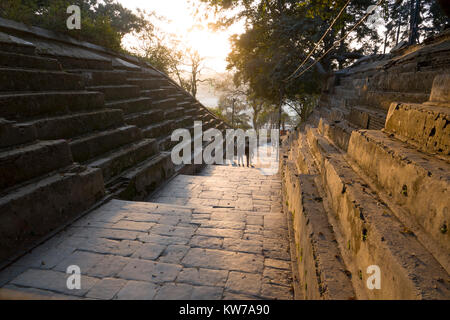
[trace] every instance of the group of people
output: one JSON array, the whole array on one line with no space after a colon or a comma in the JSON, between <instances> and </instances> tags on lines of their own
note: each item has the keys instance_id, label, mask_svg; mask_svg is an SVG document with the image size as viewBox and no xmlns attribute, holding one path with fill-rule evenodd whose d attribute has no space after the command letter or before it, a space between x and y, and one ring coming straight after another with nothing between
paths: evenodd
<instances>
[{"instance_id":1,"label":"group of people","mask_svg":"<svg viewBox=\"0 0 450 320\"><path fill-rule=\"evenodd\" d=\"M253 167L253 165L251 165L251 159L253 156L253 150L251 150L250 146L249 139L247 136L245 139L245 144L244 151L246 158L246 166L249 167ZM241 162L243 167L244 167L244 158L242 153L238 152L238 166L241 166Z\"/></svg>"}]
</instances>

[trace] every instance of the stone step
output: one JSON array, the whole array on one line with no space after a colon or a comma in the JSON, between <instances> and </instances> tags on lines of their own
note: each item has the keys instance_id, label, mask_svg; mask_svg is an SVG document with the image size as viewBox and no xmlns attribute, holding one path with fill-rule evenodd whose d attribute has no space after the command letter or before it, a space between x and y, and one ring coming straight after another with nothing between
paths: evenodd
<instances>
[{"instance_id":1,"label":"stone step","mask_svg":"<svg viewBox=\"0 0 450 320\"><path fill-rule=\"evenodd\" d=\"M0 46L2 51L7 52L17 53L29 55L34 55L36 50L36 49L35 45L25 40L2 32L0 32Z\"/></svg>"},{"instance_id":2,"label":"stone step","mask_svg":"<svg viewBox=\"0 0 450 320\"><path fill-rule=\"evenodd\" d=\"M176 108L176 99L170 98L166 99L159 100L153 101L152 102L152 108L155 109L168 110L174 108Z\"/></svg>"},{"instance_id":3,"label":"stone step","mask_svg":"<svg viewBox=\"0 0 450 320\"><path fill-rule=\"evenodd\" d=\"M72 163L72 158L69 146L65 140L58 140L54 141L44 141L35 143L31 145L19 147L11 150L0 152L0 191L5 189L55 170L59 168L67 166Z\"/></svg>"},{"instance_id":4,"label":"stone step","mask_svg":"<svg viewBox=\"0 0 450 320\"><path fill-rule=\"evenodd\" d=\"M112 109L122 109L124 114L127 115L133 113L149 110L153 107L151 107L152 102L150 98L146 97L138 97L140 98L136 98L121 100L114 101L105 103L105 106Z\"/></svg>"},{"instance_id":5,"label":"stone step","mask_svg":"<svg viewBox=\"0 0 450 320\"><path fill-rule=\"evenodd\" d=\"M28 143L36 140L36 131L34 126L26 124L20 124L0 118L0 148L6 148L17 145Z\"/></svg>"},{"instance_id":6,"label":"stone step","mask_svg":"<svg viewBox=\"0 0 450 320\"><path fill-rule=\"evenodd\" d=\"M88 166L102 169L103 178L107 182L124 171L149 158L153 156L159 152L158 145L155 139L146 139L130 144L129 144L104 155L86 164Z\"/></svg>"},{"instance_id":7,"label":"stone step","mask_svg":"<svg viewBox=\"0 0 450 320\"><path fill-rule=\"evenodd\" d=\"M117 192L119 199L130 200L144 200L162 183L171 177L174 173L174 166L169 153L160 153L149 159L144 161L121 175L121 179L126 182L124 187L120 188L120 192Z\"/></svg>"},{"instance_id":8,"label":"stone step","mask_svg":"<svg viewBox=\"0 0 450 320\"><path fill-rule=\"evenodd\" d=\"M450 108L428 104L394 103L390 107L386 122L385 131L393 134L397 137L410 143L419 148L420 150L445 156L450 156L450 127L448 124L450 121Z\"/></svg>"},{"instance_id":9,"label":"stone step","mask_svg":"<svg viewBox=\"0 0 450 320\"><path fill-rule=\"evenodd\" d=\"M349 125L349 123L345 120L330 123L326 120L324 118L320 118L318 128L321 134L327 137L338 147L342 150L347 151L352 131L357 129Z\"/></svg>"},{"instance_id":10,"label":"stone step","mask_svg":"<svg viewBox=\"0 0 450 320\"><path fill-rule=\"evenodd\" d=\"M83 90L83 84L81 76L59 71L49 71L11 68L0 68L0 91L8 92L9 91L44 91L59 90L57 91L66 90Z\"/></svg>"},{"instance_id":11,"label":"stone step","mask_svg":"<svg viewBox=\"0 0 450 320\"><path fill-rule=\"evenodd\" d=\"M169 135L158 138L158 142L159 150L162 151L168 151L173 148L177 143L178 145L178 141L172 141L171 138L171 134Z\"/></svg>"},{"instance_id":12,"label":"stone step","mask_svg":"<svg viewBox=\"0 0 450 320\"><path fill-rule=\"evenodd\" d=\"M431 91L433 81L436 75L438 75L440 71L438 69L433 71L428 71L406 72L401 73L395 72L380 72L374 75L370 80L370 86L378 90L383 91L406 92L427 93L428 95Z\"/></svg>"},{"instance_id":13,"label":"stone step","mask_svg":"<svg viewBox=\"0 0 450 320\"><path fill-rule=\"evenodd\" d=\"M324 186L328 204L336 216L339 232L342 236L339 247L347 249L343 255L351 258L345 262L353 276L359 278L361 282L365 281L367 268L372 265L378 266L384 279L382 290L370 290L361 285L369 299L446 299L450 293L450 284L443 279L448 278L448 274L436 260L400 222L389 209L351 168L339 151L318 134L317 129L307 127L307 139L321 177L321 185Z\"/></svg>"},{"instance_id":14,"label":"stone step","mask_svg":"<svg viewBox=\"0 0 450 320\"><path fill-rule=\"evenodd\" d=\"M181 100L183 101L177 102L177 106L180 107L181 107L186 110L189 110L191 107L191 103L187 101Z\"/></svg>"},{"instance_id":15,"label":"stone step","mask_svg":"<svg viewBox=\"0 0 450 320\"><path fill-rule=\"evenodd\" d=\"M349 121L353 124L362 129L380 130L384 128L386 120L387 113L383 110L370 108L371 107L353 106L350 108L350 112L346 118Z\"/></svg>"},{"instance_id":16,"label":"stone step","mask_svg":"<svg viewBox=\"0 0 450 320\"><path fill-rule=\"evenodd\" d=\"M194 120L192 116L185 116L183 117L175 120L174 124L173 129L183 128L187 128L193 126L194 124Z\"/></svg>"},{"instance_id":17,"label":"stone step","mask_svg":"<svg viewBox=\"0 0 450 320\"><path fill-rule=\"evenodd\" d=\"M437 244L444 248L445 252L450 252L450 234L447 230L450 219L448 208L450 208L450 164L420 152L405 143L390 137L379 131L353 131L349 144L348 153L370 178L380 185L393 201L397 204L408 210L411 219L414 219Z\"/></svg>"},{"instance_id":18,"label":"stone step","mask_svg":"<svg viewBox=\"0 0 450 320\"><path fill-rule=\"evenodd\" d=\"M192 108L186 109L185 107L184 113L186 116L190 116L194 118L198 117L197 116L200 112L201 111L196 108Z\"/></svg>"},{"instance_id":19,"label":"stone step","mask_svg":"<svg viewBox=\"0 0 450 320\"><path fill-rule=\"evenodd\" d=\"M112 71L113 69L112 60L95 55L94 57L90 58L85 56L82 58L72 56L64 55L59 55L56 51L52 54L47 54L41 53L42 56L51 57L56 57L62 66L63 70L80 70L84 69L87 70L91 70ZM80 54L84 55L87 53L82 53Z\"/></svg>"},{"instance_id":20,"label":"stone step","mask_svg":"<svg viewBox=\"0 0 450 320\"><path fill-rule=\"evenodd\" d=\"M142 89L145 90L158 89L168 84L168 83L167 79L161 78L140 79L138 78L128 78L126 82L132 85L138 86Z\"/></svg>"},{"instance_id":21,"label":"stone step","mask_svg":"<svg viewBox=\"0 0 450 320\"><path fill-rule=\"evenodd\" d=\"M0 264L13 256L28 248L36 241L88 209L104 196L104 185L100 169L72 166L66 169L14 190L0 197L0 232L2 240L0 244Z\"/></svg>"},{"instance_id":22,"label":"stone step","mask_svg":"<svg viewBox=\"0 0 450 320\"><path fill-rule=\"evenodd\" d=\"M4 67L19 68L41 69L44 70L61 70L61 67L59 63L56 59L46 58L41 57L33 55L26 55L18 53L12 53L0 51L0 66Z\"/></svg>"},{"instance_id":23,"label":"stone step","mask_svg":"<svg viewBox=\"0 0 450 320\"><path fill-rule=\"evenodd\" d=\"M101 86L92 86L85 88L90 91L95 91L104 93L106 101L123 100L127 99L136 98L140 96L140 90L138 86L132 85L105 85Z\"/></svg>"},{"instance_id":24,"label":"stone step","mask_svg":"<svg viewBox=\"0 0 450 320\"><path fill-rule=\"evenodd\" d=\"M145 127L149 125L154 124L163 120L164 118L163 111L159 110L152 110L148 111L143 112L130 114L125 116L125 122L130 125L135 125L141 128Z\"/></svg>"},{"instance_id":25,"label":"stone step","mask_svg":"<svg viewBox=\"0 0 450 320\"><path fill-rule=\"evenodd\" d=\"M294 160L298 172L305 174L317 175L318 171L314 164L314 160L309 150L309 146L305 134L299 134L297 141L297 148L292 150L293 162Z\"/></svg>"},{"instance_id":26,"label":"stone step","mask_svg":"<svg viewBox=\"0 0 450 320\"><path fill-rule=\"evenodd\" d=\"M446 74L442 75L436 76L433 82L432 89L430 96L430 100L431 102L440 103L444 103L448 108L450 105L450 92L449 85L448 85L450 81L450 73Z\"/></svg>"},{"instance_id":27,"label":"stone step","mask_svg":"<svg viewBox=\"0 0 450 320\"><path fill-rule=\"evenodd\" d=\"M50 117L32 121L25 123L35 127L37 136L37 138L41 140L64 139L69 139L92 132L110 129L124 124L122 109L100 109L95 111L84 113L77 113L54 117Z\"/></svg>"},{"instance_id":28,"label":"stone step","mask_svg":"<svg viewBox=\"0 0 450 320\"><path fill-rule=\"evenodd\" d=\"M183 101L185 96L184 94L178 91L179 92L173 93L169 93L167 96L167 98L173 98L177 100L177 103L184 102L186 101Z\"/></svg>"},{"instance_id":29,"label":"stone step","mask_svg":"<svg viewBox=\"0 0 450 320\"><path fill-rule=\"evenodd\" d=\"M77 69L73 70L67 70L70 72L81 74L82 77L86 86L98 86L119 85L123 85L126 81L127 73L122 71L112 70L94 70Z\"/></svg>"},{"instance_id":30,"label":"stone step","mask_svg":"<svg viewBox=\"0 0 450 320\"><path fill-rule=\"evenodd\" d=\"M158 138L162 136L166 136L171 133L174 127L175 120L166 120L162 122L161 122L142 128L142 130L144 137L149 138Z\"/></svg>"},{"instance_id":31,"label":"stone step","mask_svg":"<svg viewBox=\"0 0 450 320\"><path fill-rule=\"evenodd\" d=\"M176 94L180 93L181 89L175 85L169 82L169 84L165 85L163 85L159 88L166 90L166 91L169 95L172 94Z\"/></svg>"},{"instance_id":32,"label":"stone step","mask_svg":"<svg viewBox=\"0 0 450 320\"><path fill-rule=\"evenodd\" d=\"M184 109L182 108L178 108L179 107L175 108L169 109L164 109L164 119L177 119L183 116L184 114Z\"/></svg>"},{"instance_id":33,"label":"stone step","mask_svg":"<svg viewBox=\"0 0 450 320\"><path fill-rule=\"evenodd\" d=\"M428 101L429 97L429 93L416 93L396 92L374 91L369 91L365 96L364 100L365 104L372 107L384 109L384 110L388 111L390 106L392 102L401 102L422 103ZM358 105L358 103L355 104Z\"/></svg>"},{"instance_id":34,"label":"stone step","mask_svg":"<svg viewBox=\"0 0 450 320\"><path fill-rule=\"evenodd\" d=\"M338 86L334 87L334 95L340 98L352 98L356 96L354 95L358 95L358 91L353 88L349 88L342 86Z\"/></svg>"},{"instance_id":35,"label":"stone step","mask_svg":"<svg viewBox=\"0 0 450 320\"><path fill-rule=\"evenodd\" d=\"M344 300L355 299L356 295L352 286L351 275L344 263L334 234L333 227L329 224L327 214L322 204L322 199L319 194L314 182L315 175L298 174L295 164L289 161L286 165L284 173L284 182L289 211L292 217L295 237L298 274L305 299L335 299Z\"/></svg>"},{"instance_id":36,"label":"stone step","mask_svg":"<svg viewBox=\"0 0 450 320\"><path fill-rule=\"evenodd\" d=\"M164 76L159 72L155 70L147 69L144 71L127 71L127 77L133 79L139 79L158 78L164 78Z\"/></svg>"},{"instance_id":37,"label":"stone step","mask_svg":"<svg viewBox=\"0 0 450 320\"><path fill-rule=\"evenodd\" d=\"M149 90L141 90L141 96L152 98L152 100L161 100L166 98L167 96L167 91L163 89L153 89Z\"/></svg>"},{"instance_id":38,"label":"stone step","mask_svg":"<svg viewBox=\"0 0 450 320\"><path fill-rule=\"evenodd\" d=\"M77 138L69 143L71 148L72 154L75 161L81 163L99 156L109 151L136 141L142 139L142 133L140 129L135 126L125 126L105 131L92 133L84 137Z\"/></svg>"},{"instance_id":39,"label":"stone step","mask_svg":"<svg viewBox=\"0 0 450 320\"><path fill-rule=\"evenodd\" d=\"M0 95L0 116L10 120L20 120L45 116L66 114L72 112L92 110L98 109L104 107L104 98L103 94L98 92L78 91L59 92L51 91L49 92L10 93Z\"/></svg>"}]
</instances>

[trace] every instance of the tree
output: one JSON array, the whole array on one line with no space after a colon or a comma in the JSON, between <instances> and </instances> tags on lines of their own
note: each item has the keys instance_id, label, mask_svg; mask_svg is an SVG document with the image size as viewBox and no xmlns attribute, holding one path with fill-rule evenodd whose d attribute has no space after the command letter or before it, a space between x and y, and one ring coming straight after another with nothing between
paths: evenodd
<instances>
[{"instance_id":1,"label":"tree","mask_svg":"<svg viewBox=\"0 0 450 320\"><path fill-rule=\"evenodd\" d=\"M186 54L187 59L190 70L188 85L189 91L195 99L198 89L198 84L201 82L209 81L209 79L200 80L201 73L204 68L204 64L205 58L200 56L199 52L196 50L188 47Z\"/></svg>"},{"instance_id":2,"label":"tree","mask_svg":"<svg viewBox=\"0 0 450 320\"><path fill-rule=\"evenodd\" d=\"M383 4L384 14L388 30L396 29L381 38L377 29L365 23L360 24L354 32L349 32L366 14L369 6L375 4L376 0L355 0L351 2L302 68L294 73L299 64L305 59L325 32L347 1L343 0L308 0L304 1L290 0L203 0L219 17L216 27L225 28L239 20L245 21L245 33L232 36L232 51L228 57L228 68L235 73L237 82L247 85L257 98L262 99L278 108L278 117L279 121L282 110L281 106L287 101L295 101L299 97L313 96L320 93L324 76L338 69L345 68L361 56L383 53L387 47L404 38L403 33L408 33L407 26L411 13L406 2L419 0L385 0ZM435 1L419 6L418 33L420 37L432 34L442 27L442 20L430 12L440 10ZM307 70L300 78L296 76L314 63L314 67ZM233 11L233 17L226 14ZM323 55L321 62L316 60ZM336 42L345 36L345 40Z\"/></svg>"},{"instance_id":3,"label":"tree","mask_svg":"<svg viewBox=\"0 0 450 320\"><path fill-rule=\"evenodd\" d=\"M319 100L320 95L305 95L301 96L298 96L297 99L293 100L286 101L286 105L292 110L296 113L300 121L300 122L304 122L316 106Z\"/></svg>"},{"instance_id":4,"label":"tree","mask_svg":"<svg viewBox=\"0 0 450 320\"><path fill-rule=\"evenodd\" d=\"M27 24L41 27L69 35L77 39L90 42L96 44L115 50L121 50L121 40L124 34L134 31L138 31L143 27L145 22L132 12L113 0L32 0L2 0L0 3L0 16L4 18L18 21ZM66 10L70 5L78 5L81 10L82 26L80 30L68 30L66 26L66 20L68 17Z\"/></svg>"}]
</instances>

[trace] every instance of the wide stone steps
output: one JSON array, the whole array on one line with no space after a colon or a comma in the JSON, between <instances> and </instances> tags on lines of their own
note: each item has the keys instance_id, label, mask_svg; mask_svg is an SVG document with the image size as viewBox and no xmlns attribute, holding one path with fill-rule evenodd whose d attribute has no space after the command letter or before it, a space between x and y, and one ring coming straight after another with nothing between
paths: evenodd
<instances>
[{"instance_id":1,"label":"wide stone steps","mask_svg":"<svg viewBox=\"0 0 450 320\"><path fill-rule=\"evenodd\" d=\"M138 113L129 114L124 117L125 122L130 125L135 125L141 128L150 125L157 123L163 120L164 119L163 112L162 110L149 110L151 111L146 111Z\"/></svg>"},{"instance_id":2,"label":"wide stone steps","mask_svg":"<svg viewBox=\"0 0 450 320\"><path fill-rule=\"evenodd\" d=\"M171 98L167 98L167 99L152 101L152 108L156 109L165 110L171 109L176 107L176 99Z\"/></svg>"},{"instance_id":3,"label":"wide stone steps","mask_svg":"<svg viewBox=\"0 0 450 320\"><path fill-rule=\"evenodd\" d=\"M72 219L98 202L104 195L104 185L100 169L73 165L52 174L40 177L7 193L0 196L0 232L2 240L0 244L0 266L16 255L20 254L31 245L49 233Z\"/></svg>"},{"instance_id":4,"label":"wide stone steps","mask_svg":"<svg viewBox=\"0 0 450 320\"><path fill-rule=\"evenodd\" d=\"M346 118L349 121L360 128L364 129L379 130L383 129L385 125L387 113L383 110L370 108L371 107L358 106L354 106L350 108L350 112Z\"/></svg>"},{"instance_id":5,"label":"wide stone steps","mask_svg":"<svg viewBox=\"0 0 450 320\"><path fill-rule=\"evenodd\" d=\"M329 224L327 214L322 204L323 200L320 196L314 183L315 175L299 173L294 163L288 161L285 165L285 184L287 195L287 205L292 215L293 229L298 245L296 249L298 274L302 287L301 289L305 299L334 299L347 300L356 298L351 279L351 275L344 263L339 250L332 226Z\"/></svg>"},{"instance_id":6,"label":"wide stone steps","mask_svg":"<svg viewBox=\"0 0 450 320\"><path fill-rule=\"evenodd\" d=\"M0 191L36 177L69 165L73 162L69 147L66 141L62 140L55 141L44 141L21 147L10 150L0 152Z\"/></svg>"},{"instance_id":7,"label":"wide stone steps","mask_svg":"<svg viewBox=\"0 0 450 320\"><path fill-rule=\"evenodd\" d=\"M140 141L133 143L112 151L112 152L103 154L98 158L86 163L87 166L103 169L102 170L103 177L105 181L109 181L112 178L118 175L125 170L128 169L150 157L153 156L159 152L158 145L154 139L145 139Z\"/></svg>"},{"instance_id":8,"label":"wide stone steps","mask_svg":"<svg viewBox=\"0 0 450 320\"><path fill-rule=\"evenodd\" d=\"M36 46L32 43L19 38L12 35L1 32L0 33L0 43L2 51L7 52L24 54L29 55L34 55L36 50Z\"/></svg>"},{"instance_id":9,"label":"wide stone steps","mask_svg":"<svg viewBox=\"0 0 450 320\"><path fill-rule=\"evenodd\" d=\"M41 91L39 92L18 92L4 93L0 94L0 117L12 120L21 120L46 116L66 114L72 112L92 110L104 108L104 95L99 92L77 91Z\"/></svg>"},{"instance_id":10,"label":"wide stone steps","mask_svg":"<svg viewBox=\"0 0 450 320\"><path fill-rule=\"evenodd\" d=\"M41 57L33 55L26 55L18 53L12 53L0 51L0 66L4 67L19 68L37 69L50 70L60 70L60 64L56 59L46 58Z\"/></svg>"},{"instance_id":11,"label":"wide stone steps","mask_svg":"<svg viewBox=\"0 0 450 320\"><path fill-rule=\"evenodd\" d=\"M143 200L147 198L149 194L155 190L161 183L171 177L174 173L174 166L169 153L159 153L154 156L149 158L130 169L124 172L120 176L120 186L115 193L118 198L125 199Z\"/></svg>"},{"instance_id":12,"label":"wide stone steps","mask_svg":"<svg viewBox=\"0 0 450 320\"><path fill-rule=\"evenodd\" d=\"M340 122L333 122L329 123L328 121L321 117L317 126L321 134L327 137L338 147L343 151L347 151L351 135L352 132L357 129L352 124L345 120L341 120Z\"/></svg>"},{"instance_id":13,"label":"wide stone steps","mask_svg":"<svg viewBox=\"0 0 450 320\"><path fill-rule=\"evenodd\" d=\"M36 140L36 131L33 125L20 124L0 118L0 148L6 148L14 146L31 142Z\"/></svg>"},{"instance_id":14,"label":"wide stone steps","mask_svg":"<svg viewBox=\"0 0 450 320\"><path fill-rule=\"evenodd\" d=\"M428 101L429 97L429 93L418 93L398 92L376 91L370 91L366 93L364 100L368 106L379 108L383 109L387 111L389 108L392 102L398 101L416 103L422 103ZM355 105L355 102L350 104Z\"/></svg>"},{"instance_id":15,"label":"wide stone steps","mask_svg":"<svg viewBox=\"0 0 450 320\"><path fill-rule=\"evenodd\" d=\"M126 115L137 112L150 110L152 101L150 98L146 97L136 97L138 98L124 99L123 99L112 101L105 103L105 106L112 109L122 109L124 114Z\"/></svg>"},{"instance_id":16,"label":"wide stone steps","mask_svg":"<svg viewBox=\"0 0 450 320\"><path fill-rule=\"evenodd\" d=\"M60 71L49 71L25 69L13 68L2 68L0 70L0 91L6 92L11 91L49 91L56 90L60 91L79 90L83 90L83 84L81 76Z\"/></svg>"},{"instance_id":17,"label":"wide stone steps","mask_svg":"<svg viewBox=\"0 0 450 320\"><path fill-rule=\"evenodd\" d=\"M441 247L441 252L447 252L446 270L450 270L450 235L447 231L450 216L448 210L450 206L450 164L418 151L405 143L390 137L380 131L361 131L353 131L349 144L348 153L369 178L375 181L396 204L407 210L409 214L408 218L413 220L422 227L427 236L435 242L434 248Z\"/></svg>"},{"instance_id":18,"label":"wide stone steps","mask_svg":"<svg viewBox=\"0 0 450 320\"><path fill-rule=\"evenodd\" d=\"M99 86L118 85L122 85L126 83L127 72L116 70L96 70L76 69L73 70L67 70L70 72L75 73L81 75L86 86Z\"/></svg>"},{"instance_id":19,"label":"wide stone steps","mask_svg":"<svg viewBox=\"0 0 450 320\"><path fill-rule=\"evenodd\" d=\"M423 151L444 156L448 159L450 148L450 115L450 108L445 106L429 104L393 103L390 108L385 127L385 131L393 134L398 138L408 142Z\"/></svg>"},{"instance_id":20,"label":"wide stone steps","mask_svg":"<svg viewBox=\"0 0 450 320\"><path fill-rule=\"evenodd\" d=\"M163 89L153 89L149 90L141 90L141 96L143 96L151 98L154 100L161 100L167 97L167 91Z\"/></svg>"},{"instance_id":21,"label":"wide stone steps","mask_svg":"<svg viewBox=\"0 0 450 320\"><path fill-rule=\"evenodd\" d=\"M159 150L164 151L168 151L172 149L178 142L176 141L172 141L171 138L171 134L169 135L159 137L157 141L158 141Z\"/></svg>"},{"instance_id":22,"label":"wide stone steps","mask_svg":"<svg viewBox=\"0 0 450 320\"><path fill-rule=\"evenodd\" d=\"M370 86L380 91L402 92L421 93L430 93L434 78L443 72L442 68L430 71L420 71L392 72L381 72L373 76L369 81ZM340 87L352 90L356 85L365 82L360 79L352 77L344 77L339 79Z\"/></svg>"},{"instance_id":23,"label":"wide stone steps","mask_svg":"<svg viewBox=\"0 0 450 320\"><path fill-rule=\"evenodd\" d=\"M108 188L108 197L116 196L125 199L143 199L161 183L173 175L174 170L169 153L160 153L159 146L162 139L166 151L174 144L170 140L172 130L189 124L197 106L189 106L184 103L187 96L174 82L157 71L111 52L99 52L84 43L74 46L56 39L49 40L45 37L34 37L32 32L27 35L27 41L0 32L0 235L0 261L21 248L25 248L40 237L82 212L104 197L106 184Z\"/></svg>"},{"instance_id":24,"label":"wide stone steps","mask_svg":"<svg viewBox=\"0 0 450 320\"><path fill-rule=\"evenodd\" d=\"M142 139L142 133L140 129L135 126L124 126L100 132L95 132L83 137L80 137L69 142L74 160L77 162L83 162L96 157L104 153L122 146Z\"/></svg>"},{"instance_id":25,"label":"wide stone steps","mask_svg":"<svg viewBox=\"0 0 450 320\"><path fill-rule=\"evenodd\" d=\"M364 181L355 172L347 162L342 154L325 139L321 137L316 128L307 128L307 139L309 147L320 173L320 182L323 188L327 203L335 215L337 226L341 235L340 246L349 252L343 254L345 262L353 276L353 281L362 281L365 270L371 265L377 265L382 271L384 281L383 290L364 290L367 297L373 299L446 299L450 293L449 285L444 281L449 275L433 256L426 250L413 233L398 220L390 209ZM365 286L360 284L360 289Z\"/></svg>"},{"instance_id":26,"label":"wide stone steps","mask_svg":"<svg viewBox=\"0 0 450 320\"><path fill-rule=\"evenodd\" d=\"M105 85L101 86L90 86L85 89L92 91L102 92L105 96L105 101L123 100L127 99L136 98L140 96L140 90L138 86L132 85Z\"/></svg>"},{"instance_id":27,"label":"wide stone steps","mask_svg":"<svg viewBox=\"0 0 450 320\"><path fill-rule=\"evenodd\" d=\"M174 128L175 121L173 120L166 120L161 122L142 128L142 130L144 137L149 138L157 138L171 134L171 132Z\"/></svg>"},{"instance_id":28,"label":"wide stone steps","mask_svg":"<svg viewBox=\"0 0 450 320\"><path fill-rule=\"evenodd\" d=\"M77 113L53 117L44 118L24 123L35 127L37 138L41 140L64 139L69 139L92 132L110 129L110 128L119 126L123 124L123 114L121 109L101 109L97 111L82 113Z\"/></svg>"},{"instance_id":29,"label":"wide stone steps","mask_svg":"<svg viewBox=\"0 0 450 320\"><path fill-rule=\"evenodd\" d=\"M138 86L143 90L147 90L158 89L162 87L167 85L169 83L167 79L161 78L140 79L138 78L129 78L128 77L127 82L132 85Z\"/></svg>"},{"instance_id":30,"label":"wide stone steps","mask_svg":"<svg viewBox=\"0 0 450 320\"><path fill-rule=\"evenodd\" d=\"M184 114L184 109L179 107L175 107L177 108L168 109L164 109L164 119L174 119L182 117Z\"/></svg>"},{"instance_id":31,"label":"wide stone steps","mask_svg":"<svg viewBox=\"0 0 450 320\"><path fill-rule=\"evenodd\" d=\"M387 73L382 73L375 75L371 81L371 85L375 86L379 90L385 91L408 92L429 93L431 90L434 78L443 71L440 68L436 70L430 71L404 72L402 73L391 72Z\"/></svg>"},{"instance_id":32,"label":"wide stone steps","mask_svg":"<svg viewBox=\"0 0 450 320\"><path fill-rule=\"evenodd\" d=\"M190 116L184 116L179 119L176 119L174 125L175 128L181 128L181 129L193 126L195 120L194 117Z\"/></svg>"}]
</instances>

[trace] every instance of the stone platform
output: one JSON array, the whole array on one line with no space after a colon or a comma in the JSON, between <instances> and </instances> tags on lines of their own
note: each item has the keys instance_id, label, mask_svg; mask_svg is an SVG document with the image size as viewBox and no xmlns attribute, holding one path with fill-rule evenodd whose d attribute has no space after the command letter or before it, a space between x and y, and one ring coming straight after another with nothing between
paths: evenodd
<instances>
[{"instance_id":1,"label":"stone platform","mask_svg":"<svg viewBox=\"0 0 450 320\"><path fill-rule=\"evenodd\" d=\"M199 176L178 175L147 202L134 202L113 200L82 218L1 272L0 281L4 295L22 298L59 299L294 299L287 219L282 212L281 197L281 184L279 176L262 176L257 169L227 166L207 166ZM69 290L66 283L69 276L66 272L71 264L81 268L81 289Z\"/></svg>"}]
</instances>

